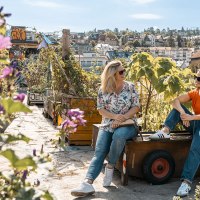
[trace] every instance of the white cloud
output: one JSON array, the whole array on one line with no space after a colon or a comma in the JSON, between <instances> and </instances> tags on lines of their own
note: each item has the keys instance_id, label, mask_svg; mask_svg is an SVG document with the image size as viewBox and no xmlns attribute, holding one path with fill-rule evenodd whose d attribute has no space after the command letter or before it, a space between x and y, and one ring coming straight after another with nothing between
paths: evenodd
<instances>
[{"instance_id":1,"label":"white cloud","mask_svg":"<svg viewBox=\"0 0 200 200\"><path fill-rule=\"evenodd\" d=\"M146 4L151 3L157 1L155 0L132 0L130 1L138 4Z\"/></svg>"},{"instance_id":2,"label":"white cloud","mask_svg":"<svg viewBox=\"0 0 200 200\"><path fill-rule=\"evenodd\" d=\"M25 0L25 4L26 3L32 6L37 7L52 8L59 8L63 6L64 5L60 4L54 2L42 0L43 1L39 0Z\"/></svg>"},{"instance_id":3,"label":"white cloud","mask_svg":"<svg viewBox=\"0 0 200 200\"><path fill-rule=\"evenodd\" d=\"M137 13L139 14L134 14L130 16L131 18L138 19L152 20L157 19L161 19L162 17L162 16L154 14L148 13Z\"/></svg>"}]
</instances>

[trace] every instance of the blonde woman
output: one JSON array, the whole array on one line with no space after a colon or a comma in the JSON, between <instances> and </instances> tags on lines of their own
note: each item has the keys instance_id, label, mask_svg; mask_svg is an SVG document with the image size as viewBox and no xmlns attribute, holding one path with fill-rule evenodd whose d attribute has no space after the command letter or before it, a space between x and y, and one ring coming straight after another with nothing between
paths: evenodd
<instances>
[{"instance_id":1,"label":"blonde woman","mask_svg":"<svg viewBox=\"0 0 200 200\"><path fill-rule=\"evenodd\" d=\"M94 188L92 185L93 182L101 172L105 157L106 157L108 153L108 163L105 168L105 176L103 180L103 186L106 187L111 185L114 167L119 158L119 157L123 150L126 142L126 140L133 138L137 136L137 129L134 125L128 126L120 126L121 123L128 119L135 119L135 115L139 110L139 102L138 95L133 84L125 81L125 69L120 61L110 61L106 66L101 76L101 86L98 92L97 103L97 108L99 112L102 116L102 121L98 135L95 151L94 155L91 162L85 179L81 185L77 188L72 190L71 193L73 196L82 197L95 192Z\"/></svg>"}]
</instances>

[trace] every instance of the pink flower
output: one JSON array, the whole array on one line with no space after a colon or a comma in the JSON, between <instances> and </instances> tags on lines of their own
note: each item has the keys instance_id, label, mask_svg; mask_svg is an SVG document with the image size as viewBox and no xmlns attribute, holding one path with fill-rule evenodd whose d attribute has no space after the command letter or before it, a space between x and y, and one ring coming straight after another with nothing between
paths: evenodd
<instances>
[{"instance_id":1,"label":"pink flower","mask_svg":"<svg viewBox=\"0 0 200 200\"><path fill-rule=\"evenodd\" d=\"M69 117L75 117L81 115L82 115L85 113L78 108L76 109L70 109L67 114Z\"/></svg>"},{"instance_id":2,"label":"pink flower","mask_svg":"<svg viewBox=\"0 0 200 200\"><path fill-rule=\"evenodd\" d=\"M64 131L68 133L72 133L76 132L77 128L78 125L76 124L72 121L68 119L64 121L62 125L62 129L66 130Z\"/></svg>"},{"instance_id":3,"label":"pink flower","mask_svg":"<svg viewBox=\"0 0 200 200\"><path fill-rule=\"evenodd\" d=\"M22 93L18 94L18 95L14 97L14 100L17 100L23 102L25 98L26 95L23 93Z\"/></svg>"},{"instance_id":4,"label":"pink flower","mask_svg":"<svg viewBox=\"0 0 200 200\"><path fill-rule=\"evenodd\" d=\"M86 120L83 119L84 115L83 114L85 113L78 108L76 109L72 109L68 110L67 115L68 119L64 121L62 125L62 129L67 133L73 133L77 131L77 127L80 125L85 125L86 121Z\"/></svg>"},{"instance_id":5,"label":"pink flower","mask_svg":"<svg viewBox=\"0 0 200 200\"><path fill-rule=\"evenodd\" d=\"M87 121L82 118L84 117L80 115L76 117L76 121L78 125L85 125L85 124Z\"/></svg>"},{"instance_id":6,"label":"pink flower","mask_svg":"<svg viewBox=\"0 0 200 200\"><path fill-rule=\"evenodd\" d=\"M11 76L12 76L13 72L13 68L9 67L7 67L3 69L2 74L0 77L0 79L5 78Z\"/></svg>"},{"instance_id":7,"label":"pink flower","mask_svg":"<svg viewBox=\"0 0 200 200\"><path fill-rule=\"evenodd\" d=\"M10 48L12 45L11 40L10 42L10 37L3 37L1 34L0 36L0 50L3 49Z\"/></svg>"}]
</instances>

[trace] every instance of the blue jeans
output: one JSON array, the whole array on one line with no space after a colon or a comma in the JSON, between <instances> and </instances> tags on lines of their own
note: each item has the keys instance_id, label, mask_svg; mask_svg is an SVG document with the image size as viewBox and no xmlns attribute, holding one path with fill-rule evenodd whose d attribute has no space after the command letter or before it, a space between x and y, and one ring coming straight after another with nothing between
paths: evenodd
<instances>
[{"instance_id":1,"label":"blue jeans","mask_svg":"<svg viewBox=\"0 0 200 200\"><path fill-rule=\"evenodd\" d=\"M200 164L200 120L193 120L195 121L190 121L190 126L184 128L193 135L192 142L190 148L189 153L185 162L183 170L181 177L181 180L185 180L191 183L193 183L192 182ZM175 109L173 109L169 114L165 121L164 125L170 129L171 130L173 130L178 123L182 121L180 117L180 113ZM186 107L182 106L186 113L192 115L192 114Z\"/></svg>"},{"instance_id":2,"label":"blue jeans","mask_svg":"<svg viewBox=\"0 0 200 200\"><path fill-rule=\"evenodd\" d=\"M108 132L100 129L98 133L98 136L96 144L95 152L91 162L87 173L86 176L87 179L95 180L96 178L100 173L102 169L104 160L108 153L108 162L109 164L114 166L118 160L124 148L126 141L126 140L131 139L137 136L137 129L133 126L128 126L124 127L120 127L115 129L113 133L112 132Z\"/></svg>"}]
</instances>

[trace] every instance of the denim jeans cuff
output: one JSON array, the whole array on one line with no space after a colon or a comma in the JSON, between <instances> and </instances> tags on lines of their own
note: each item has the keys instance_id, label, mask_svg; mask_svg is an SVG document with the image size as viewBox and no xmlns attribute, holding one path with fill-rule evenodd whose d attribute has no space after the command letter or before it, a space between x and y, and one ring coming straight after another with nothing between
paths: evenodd
<instances>
[{"instance_id":1,"label":"denim jeans cuff","mask_svg":"<svg viewBox=\"0 0 200 200\"><path fill-rule=\"evenodd\" d=\"M83 179L85 180L86 179L90 179L88 180L94 181L94 178L92 178L87 176Z\"/></svg>"},{"instance_id":2,"label":"denim jeans cuff","mask_svg":"<svg viewBox=\"0 0 200 200\"><path fill-rule=\"evenodd\" d=\"M169 130L170 133L172 131L168 125L164 123L164 127L167 127Z\"/></svg>"},{"instance_id":3,"label":"denim jeans cuff","mask_svg":"<svg viewBox=\"0 0 200 200\"><path fill-rule=\"evenodd\" d=\"M184 178L179 179L182 181L184 181L190 184L191 186L192 183L193 182L189 180Z\"/></svg>"}]
</instances>

